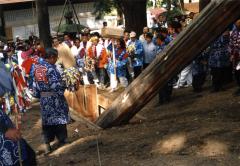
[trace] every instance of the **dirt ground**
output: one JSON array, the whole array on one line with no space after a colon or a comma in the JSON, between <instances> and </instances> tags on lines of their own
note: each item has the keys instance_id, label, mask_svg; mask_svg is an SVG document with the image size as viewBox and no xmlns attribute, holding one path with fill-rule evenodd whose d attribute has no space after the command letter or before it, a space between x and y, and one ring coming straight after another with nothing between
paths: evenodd
<instances>
[{"instance_id":1,"label":"dirt ground","mask_svg":"<svg viewBox=\"0 0 240 166\"><path fill-rule=\"evenodd\" d=\"M233 85L226 90L218 93L210 93L209 87L205 89L203 93L193 93L191 88L175 90L173 95L173 99L171 103L163 105L158 105L158 98L153 99L139 114L142 120L135 119L133 122L127 125L99 131L95 131L89 128L85 125L74 122L68 126L69 136L69 144L56 150L48 156L38 156L38 162L40 166L63 166L67 165L82 166L178 166L240 166L240 97L233 97L232 94L237 88ZM41 135L41 124L38 104L35 104L32 110L26 116L27 120L24 124L24 136L36 151L41 149L42 138Z\"/></svg>"}]
</instances>

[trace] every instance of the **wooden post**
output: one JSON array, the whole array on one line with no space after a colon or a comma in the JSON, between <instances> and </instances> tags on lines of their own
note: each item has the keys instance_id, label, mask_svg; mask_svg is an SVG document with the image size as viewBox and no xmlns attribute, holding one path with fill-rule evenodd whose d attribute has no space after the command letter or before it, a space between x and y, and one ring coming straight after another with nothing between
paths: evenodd
<instances>
[{"instance_id":1,"label":"wooden post","mask_svg":"<svg viewBox=\"0 0 240 166\"><path fill-rule=\"evenodd\" d=\"M114 101L110 108L101 115L97 121L96 124L103 128L108 128L117 125L125 124L150 101L167 82L176 75L187 65L192 62L194 58L221 34L228 26L239 18L240 14L239 12L240 4L240 0L215 0L210 3L190 25L171 43L167 47L163 52L159 54L150 66L144 70L140 76Z\"/></svg>"},{"instance_id":2,"label":"wooden post","mask_svg":"<svg viewBox=\"0 0 240 166\"><path fill-rule=\"evenodd\" d=\"M39 34L41 45L46 48L48 47L52 47L51 40L50 28L49 19L49 15L48 11L47 0L36 0L36 5L38 21Z\"/></svg>"},{"instance_id":3,"label":"wooden post","mask_svg":"<svg viewBox=\"0 0 240 166\"><path fill-rule=\"evenodd\" d=\"M4 12L3 5L0 5L0 36L6 36L5 29L5 25Z\"/></svg>"}]
</instances>

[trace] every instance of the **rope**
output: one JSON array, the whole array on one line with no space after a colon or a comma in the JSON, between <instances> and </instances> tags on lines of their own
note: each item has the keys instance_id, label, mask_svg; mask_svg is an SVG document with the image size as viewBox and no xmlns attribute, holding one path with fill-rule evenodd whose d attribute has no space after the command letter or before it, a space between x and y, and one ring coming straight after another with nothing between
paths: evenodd
<instances>
[{"instance_id":1,"label":"rope","mask_svg":"<svg viewBox=\"0 0 240 166\"><path fill-rule=\"evenodd\" d=\"M99 166L103 165L101 163L101 158L100 153L99 144L98 137L99 137L98 135L96 139L97 143L97 150L98 158Z\"/></svg>"},{"instance_id":2,"label":"rope","mask_svg":"<svg viewBox=\"0 0 240 166\"><path fill-rule=\"evenodd\" d=\"M69 0L66 0L64 4L63 11L62 12L62 16L59 23L57 31L57 36L58 36L60 25L61 27L62 20L64 16L65 8L66 10L66 5L68 1Z\"/></svg>"}]
</instances>

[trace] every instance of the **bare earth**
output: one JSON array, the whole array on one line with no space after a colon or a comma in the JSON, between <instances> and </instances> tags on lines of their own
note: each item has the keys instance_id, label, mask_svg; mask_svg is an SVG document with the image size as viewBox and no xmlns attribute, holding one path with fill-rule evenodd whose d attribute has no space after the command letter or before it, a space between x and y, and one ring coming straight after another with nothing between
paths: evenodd
<instances>
[{"instance_id":1,"label":"bare earth","mask_svg":"<svg viewBox=\"0 0 240 166\"><path fill-rule=\"evenodd\" d=\"M69 144L56 150L48 156L38 155L38 162L40 166L63 166L67 165L84 166L120 166L240 166L240 97L233 97L232 94L237 88L232 86L225 91L218 93L210 93L208 87L204 92L199 94L193 93L191 88L186 89L174 90L173 102L159 107L157 97L148 104L139 114L141 118L136 118L128 125L100 131L95 131L89 128L85 125L74 122L68 126L69 136ZM37 103L32 110L27 115L24 124L24 136L36 151L41 149L42 138L41 133L41 125L39 109L39 105Z\"/></svg>"}]
</instances>

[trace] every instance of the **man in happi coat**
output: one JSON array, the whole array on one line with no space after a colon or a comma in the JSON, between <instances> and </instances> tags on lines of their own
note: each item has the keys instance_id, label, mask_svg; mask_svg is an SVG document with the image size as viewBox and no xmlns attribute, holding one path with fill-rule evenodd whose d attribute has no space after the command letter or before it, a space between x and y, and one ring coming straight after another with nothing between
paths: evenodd
<instances>
[{"instance_id":1,"label":"man in happi coat","mask_svg":"<svg viewBox=\"0 0 240 166\"><path fill-rule=\"evenodd\" d=\"M224 84L226 84L226 81L228 76L228 72L227 68L229 67L230 63L230 53L228 49L229 47L229 31L226 31L217 39L210 45L209 56L209 61L208 59L209 66L211 70L212 80L212 92L217 92L222 90Z\"/></svg>"},{"instance_id":2,"label":"man in happi coat","mask_svg":"<svg viewBox=\"0 0 240 166\"><path fill-rule=\"evenodd\" d=\"M142 43L138 40L136 38L136 34L135 32L131 32L130 35L130 41L128 43L128 47L127 45L129 54L130 58L131 56L131 61L134 72L134 78L136 78L141 74L143 65L143 55L144 57L143 47Z\"/></svg>"},{"instance_id":3,"label":"man in happi coat","mask_svg":"<svg viewBox=\"0 0 240 166\"><path fill-rule=\"evenodd\" d=\"M54 49L50 48L46 50L45 58L41 64L37 64L34 71L35 81L33 86L34 96L40 98L40 103L42 119L42 127L45 144L45 153L51 152L50 142L54 141L55 137L56 137L60 146L66 143L67 135L67 130L66 125L69 121L69 117L68 112L69 112L68 105L66 101L64 96L65 86L63 82L60 74L55 64L58 58L58 52Z\"/></svg>"}]
</instances>

